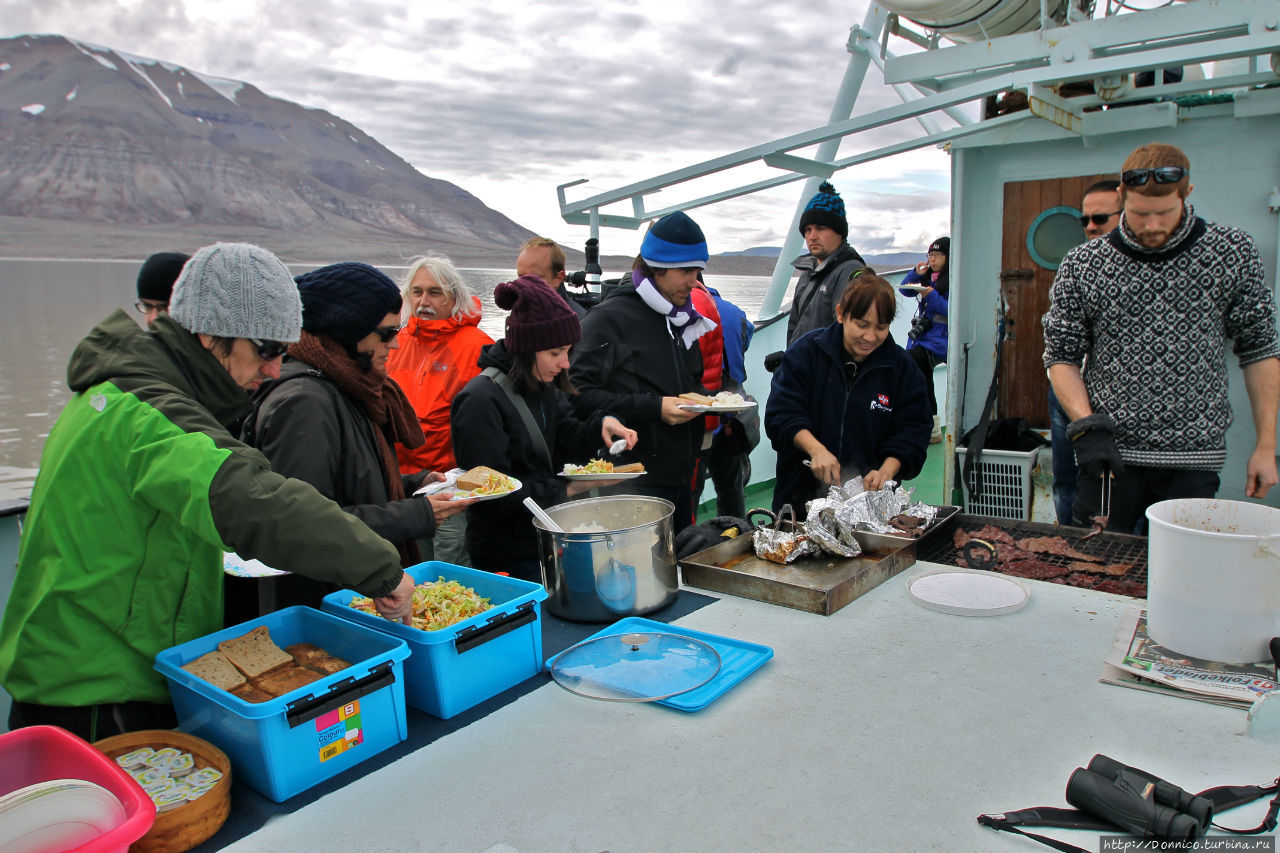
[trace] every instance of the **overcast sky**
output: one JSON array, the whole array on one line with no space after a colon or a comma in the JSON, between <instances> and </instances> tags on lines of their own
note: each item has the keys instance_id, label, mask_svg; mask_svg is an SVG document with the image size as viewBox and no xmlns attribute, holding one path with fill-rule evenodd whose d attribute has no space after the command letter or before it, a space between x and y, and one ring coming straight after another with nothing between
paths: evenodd
<instances>
[{"instance_id":1,"label":"overcast sky","mask_svg":"<svg viewBox=\"0 0 1280 853\"><path fill-rule=\"evenodd\" d=\"M341 0L0 0L0 37L32 33L58 34L252 83L269 95L328 110L356 124L431 177L452 181L526 227L580 248L588 228L566 225L560 218L554 187L583 177L591 182L568 190L571 201L826 123L846 63L849 28L862 20L867 0L789 4L765 0L555 0L488 0L484 4L462 0ZM948 157L931 149L838 173L833 180L847 202L851 242L864 253L920 250L948 229ZM799 193L800 183L690 212L707 233L712 253L781 243ZM843 142L839 157L921 132L918 126L899 125ZM898 103L873 66L855 108L855 114ZM640 242L638 232L605 230L601 246L607 254L632 254ZM674 187L650 202L661 208L704 193ZM735 184L778 174L764 166L730 173Z\"/></svg>"}]
</instances>

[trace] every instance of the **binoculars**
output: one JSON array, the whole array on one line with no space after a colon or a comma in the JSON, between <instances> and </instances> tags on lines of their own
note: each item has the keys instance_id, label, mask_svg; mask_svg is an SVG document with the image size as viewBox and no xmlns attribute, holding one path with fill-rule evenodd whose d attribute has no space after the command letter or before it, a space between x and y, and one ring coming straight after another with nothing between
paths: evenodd
<instances>
[{"instance_id":1,"label":"binoculars","mask_svg":"<svg viewBox=\"0 0 1280 853\"><path fill-rule=\"evenodd\" d=\"M1167 781L1099 754L1094 756L1087 768L1077 768L1067 782L1066 797L1068 804L1141 837L1190 841L1206 833L1213 818L1213 804L1209 799L1192 794Z\"/></svg>"}]
</instances>

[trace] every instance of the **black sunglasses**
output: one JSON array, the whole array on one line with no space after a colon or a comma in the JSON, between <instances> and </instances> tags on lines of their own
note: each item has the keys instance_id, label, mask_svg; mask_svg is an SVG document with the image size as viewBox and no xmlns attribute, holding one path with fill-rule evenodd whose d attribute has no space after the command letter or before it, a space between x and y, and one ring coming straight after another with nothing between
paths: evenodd
<instances>
[{"instance_id":1,"label":"black sunglasses","mask_svg":"<svg viewBox=\"0 0 1280 853\"><path fill-rule=\"evenodd\" d=\"M1097 226L1105 225L1110 218L1119 214L1122 211L1118 211L1108 214L1079 215L1079 219L1082 225L1086 227L1091 223Z\"/></svg>"},{"instance_id":2,"label":"black sunglasses","mask_svg":"<svg viewBox=\"0 0 1280 853\"><path fill-rule=\"evenodd\" d=\"M247 340L256 348L257 355L262 359L266 361L270 361L282 357L287 351L289 344L277 341L248 338Z\"/></svg>"},{"instance_id":3,"label":"black sunglasses","mask_svg":"<svg viewBox=\"0 0 1280 853\"><path fill-rule=\"evenodd\" d=\"M376 328L371 334L375 334L382 343L389 343L399 332L404 327L400 326L388 326Z\"/></svg>"},{"instance_id":4,"label":"black sunglasses","mask_svg":"<svg viewBox=\"0 0 1280 853\"><path fill-rule=\"evenodd\" d=\"M1134 169L1123 171L1122 176L1122 182L1129 186L1141 186L1146 184L1150 178L1159 184L1166 184L1175 183L1189 176L1189 169L1177 166L1165 166L1163 167Z\"/></svg>"}]
</instances>

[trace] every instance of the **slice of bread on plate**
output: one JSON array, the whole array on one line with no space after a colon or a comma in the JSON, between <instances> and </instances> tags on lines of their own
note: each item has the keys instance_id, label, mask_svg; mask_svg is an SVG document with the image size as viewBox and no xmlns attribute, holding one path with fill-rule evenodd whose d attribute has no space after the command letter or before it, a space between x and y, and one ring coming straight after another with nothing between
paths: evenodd
<instances>
[{"instance_id":1,"label":"slice of bread on plate","mask_svg":"<svg viewBox=\"0 0 1280 853\"><path fill-rule=\"evenodd\" d=\"M215 651L206 654L182 666L183 669L223 690L230 692L247 684L245 676L238 670L224 654L219 651Z\"/></svg>"},{"instance_id":2,"label":"slice of bread on plate","mask_svg":"<svg viewBox=\"0 0 1280 853\"><path fill-rule=\"evenodd\" d=\"M218 650L223 653L232 664L249 678L253 678L279 666L293 663L293 657L273 643L267 626L258 626L244 635L218 643Z\"/></svg>"},{"instance_id":3,"label":"slice of bread on plate","mask_svg":"<svg viewBox=\"0 0 1280 853\"><path fill-rule=\"evenodd\" d=\"M645 472L644 464L639 462L638 462L621 465L615 465L612 473L641 473Z\"/></svg>"},{"instance_id":4,"label":"slice of bread on plate","mask_svg":"<svg viewBox=\"0 0 1280 853\"><path fill-rule=\"evenodd\" d=\"M714 404L714 398L706 395L692 392L687 392L679 395L680 399L692 404L709 406Z\"/></svg>"},{"instance_id":5,"label":"slice of bread on plate","mask_svg":"<svg viewBox=\"0 0 1280 853\"><path fill-rule=\"evenodd\" d=\"M457 489L471 491L485 485L490 476L506 476L487 466L478 466L460 475L456 482Z\"/></svg>"}]
</instances>

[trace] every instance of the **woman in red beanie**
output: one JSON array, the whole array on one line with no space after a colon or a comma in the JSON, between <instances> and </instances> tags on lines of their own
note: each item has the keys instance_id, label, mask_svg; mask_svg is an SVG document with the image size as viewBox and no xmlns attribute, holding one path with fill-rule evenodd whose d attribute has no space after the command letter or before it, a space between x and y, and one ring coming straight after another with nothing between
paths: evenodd
<instances>
[{"instance_id":1,"label":"woman in red beanie","mask_svg":"<svg viewBox=\"0 0 1280 853\"><path fill-rule=\"evenodd\" d=\"M514 577L541 582L536 533L530 513L521 503L528 496L544 507L557 505L591 488L616 481L571 482L558 477L565 463L582 464L618 438L626 438L628 449L635 444L637 434L614 417L597 412L584 421L575 417L567 395L577 393L568 380L570 347L581 339L581 327L575 311L538 276L529 275L498 285L493 296L498 307L509 310L503 339L484 349L479 361L483 373L469 381L453 400L451 418L454 454L460 468L484 465L520 480L523 488L502 498L476 503L468 509L467 546L475 569L506 572Z\"/></svg>"}]
</instances>

